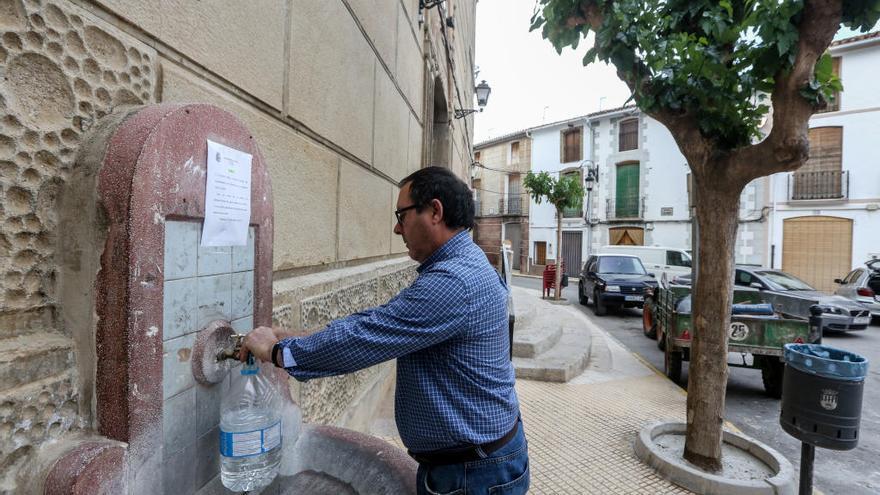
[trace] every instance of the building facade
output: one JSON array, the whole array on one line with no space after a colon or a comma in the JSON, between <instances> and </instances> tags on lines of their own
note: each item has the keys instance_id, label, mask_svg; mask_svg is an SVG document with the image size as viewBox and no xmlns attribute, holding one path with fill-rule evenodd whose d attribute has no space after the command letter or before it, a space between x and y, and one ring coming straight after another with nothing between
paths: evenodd
<instances>
[{"instance_id":1,"label":"building facade","mask_svg":"<svg viewBox=\"0 0 880 495\"><path fill-rule=\"evenodd\" d=\"M837 100L824 111L813 115L810 121L810 160L794 173L775 174L772 178L772 198L768 206L770 211L769 234L765 248L772 257L772 265L795 275L822 290L833 291L836 287L834 278L842 278L853 268L872 258L880 257L880 170L872 151L880 121L880 99L873 85L873 68L880 64L880 32L834 41L830 49L835 69L845 87Z\"/></svg>"},{"instance_id":2,"label":"building facade","mask_svg":"<svg viewBox=\"0 0 880 495\"><path fill-rule=\"evenodd\" d=\"M426 9L419 0L319 0L188 2L9 0L0 5L0 191L0 345L8 358L0 362L0 466L0 493L19 493L36 485L26 477L49 442L57 452L74 439L96 435L95 391L89 385L97 361L111 358L95 348L93 329L68 325L70 308L59 288L74 254L58 248L62 232L76 230L58 210L81 150L93 137L89 132L102 121L138 105L179 102L207 102L231 113L250 130L266 161L274 204L273 323L313 333L333 318L386 301L416 275L401 238L392 233L399 180L429 163L443 165L466 180L471 170L473 117L454 119L455 109L473 108L475 0L450 0ZM306 420L369 432L380 407L388 402L395 364L387 363L351 375L289 384ZM164 339L164 368L189 365L194 334ZM203 437L193 437L165 450L166 465L181 457ZM208 490L216 480L191 477L184 493ZM192 387L168 400L197 401ZM188 458L178 469L196 469ZM160 323L153 336L165 337ZM153 472L161 487L162 469Z\"/></svg>"},{"instance_id":3,"label":"building facade","mask_svg":"<svg viewBox=\"0 0 880 495\"><path fill-rule=\"evenodd\" d=\"M474 239L486 254L492 264L498 266L502 243L509 242L513 253L512 265L515 270L528 269L529 224L529 196L522 186L522 182L531 166L531 139L528 133L524 131L507 135L477 144L474 148L474 163L472 169L472 186L474 193L476 212Z\"/></svg>"},{"instance_id":4,"label":"building facade","mask_svg":"<svg viewBox=\"0 0 880 495\"><path fill-rule=\"evenodd\" d=\"M563 212L562 251L555 249L557 229L554 206L547 204L531 205L529 256L535 263L545 251L553 261L559 252L564 259L568 275L576 276L587 257L604 246L625 244L672 247L687 250L692 249L692 217L689 205L689 167L670 133L663 125L631 106L604 111L530 129L533 139L533 169L558 175L575 175L585 184L586 194L582 210ZM762 178L746 186L741 197L740 218L736 249L737 263L766 264L767 258L763 248L766 238L768 179Z\"/></svg>"}]
</instances>

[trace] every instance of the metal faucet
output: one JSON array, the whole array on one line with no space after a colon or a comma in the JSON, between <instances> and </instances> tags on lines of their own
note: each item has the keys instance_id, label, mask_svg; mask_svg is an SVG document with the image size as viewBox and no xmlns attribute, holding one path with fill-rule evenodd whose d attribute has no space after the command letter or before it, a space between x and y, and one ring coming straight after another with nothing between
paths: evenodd
<instances>
[{"instance_id":1,"label":"metal faucet","mask_svg":"<svg viewBox=\"0 0 880 495\"><path fill-rule=\"evenodd\" d=\"M228 338L233 341L231 346L220 349L216 355L216 361L219 362L229 359L239 360L239 354L241 349L242 341L246 334L233 334Z\"/></svg>"}]
</instances>

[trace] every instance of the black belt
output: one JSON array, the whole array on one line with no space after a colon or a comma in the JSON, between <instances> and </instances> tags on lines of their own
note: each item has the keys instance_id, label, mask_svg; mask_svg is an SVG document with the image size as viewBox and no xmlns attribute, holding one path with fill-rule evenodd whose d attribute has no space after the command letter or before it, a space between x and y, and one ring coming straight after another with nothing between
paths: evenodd
<instances>
[{"instance_id":1,"label":"black belt","mask_svg":"<svg viewBox=\"0 0 880 495\"><path fill-rule=\"evenodd\" d=\"M519 418L514 424L512 429L502 437L494 441L479 445L471 445L463 447L458 447L433 451L415 453L408 450L408 454L414 459L421 464L430 465L445 465L476 461L484 458L488 455L496 451L506 444L516 435L519 424Z\"/></svg>"}]
</instances>

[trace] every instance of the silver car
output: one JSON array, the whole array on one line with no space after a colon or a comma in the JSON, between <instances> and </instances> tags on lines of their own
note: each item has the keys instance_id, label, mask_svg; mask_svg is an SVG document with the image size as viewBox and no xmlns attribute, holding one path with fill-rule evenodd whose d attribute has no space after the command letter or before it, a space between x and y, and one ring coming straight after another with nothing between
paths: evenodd
<instances>
[{"instance_id":1,"label":"silver car","mask_svg":"<svg viewBox=\"0 0 880 495\"><path fill-rule=\"evenodd\" d=\"M880 259L875 259L866 262L864 267L858 267L854 269L843 279L837 279L834 281L841 285L834 293L838 295L857 302L868 308L875 319L880 319Z\"/></svg>"},{"instance_id":2,"label":"silver car","mask_svg":"<svg viewBox=\"0 0 880 495\"><path fill-rule=\"evenodd\" d=\"M760 289L765 301L773 304L775 310L784 316L810 318L810 306L817 305L822 309L823 331L836 331L865 330L870 323L871 315L868 309L856 302L838 295L831 295L820 291L810 286L805 282L787 273L777 270L746 266L736 266L735 284Z\"/></svg>"}]
</instances>

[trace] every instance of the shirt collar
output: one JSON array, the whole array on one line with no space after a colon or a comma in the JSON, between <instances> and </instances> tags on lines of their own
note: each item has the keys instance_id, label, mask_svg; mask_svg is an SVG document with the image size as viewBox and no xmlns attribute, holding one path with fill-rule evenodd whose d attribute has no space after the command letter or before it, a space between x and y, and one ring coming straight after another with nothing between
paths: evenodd
<instances>
[{"instance_id":1,"label":"shirt collar","mask_svg":"<svg viewBox=\"0 0 880 495\"><path fill-rule=\"evenodd\" d=\"M459 249L466 245L470 237L467 229L464 229L456 234L433 253L417 268L417 272L420 273L433 264L448 258Z\"/></svg>"}]
</instances>

